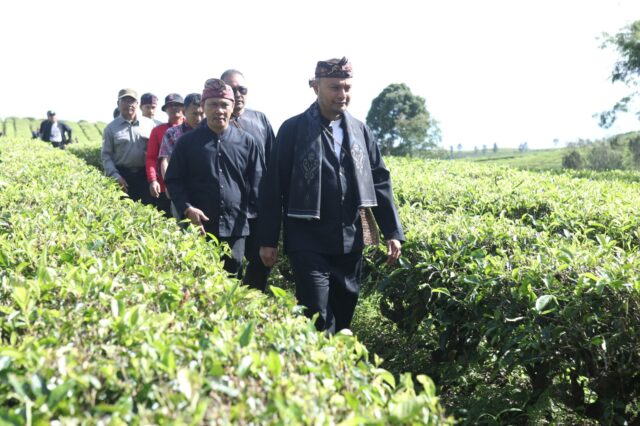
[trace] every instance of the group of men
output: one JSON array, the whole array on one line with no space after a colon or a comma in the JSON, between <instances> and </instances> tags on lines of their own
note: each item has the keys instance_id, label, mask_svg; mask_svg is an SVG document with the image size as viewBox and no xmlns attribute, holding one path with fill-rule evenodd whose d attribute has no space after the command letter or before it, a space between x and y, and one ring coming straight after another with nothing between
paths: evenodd
<instances>
[{"instance_id":1,"label":"group of men","mask_svg":"<svg viewBox=\"0 0 640 426\"><path fill-rule=\"evenodd\" d=\"M202 234L228 244L232 253L225 258L224 268L250 286L265 291L270 269L277 263L279 238L282 229L284 251L289 257L294 274L297 298L309 317L316 315L317 329L333 332L349 328L358 298L362 265L362 251L367 240L376 241L377 223L386 241L387 263L392 264L399 258L403 233L393 199L390 176L369 129L346 111L351 97L352 65L346 58L318 62L310 84L318 98L305 112L284 122L276 137L264 113L245 108L249 90L244 77L238 70L225 70L220 79L208 78L201 93L192 93L184 99L176 93L168 94L162 107L169 120L160 125L137 113L139 99L135 90L123 89L118 94L118 115L105 129L102 150L102 160L106 174L116 180L132 199L155 205L168 216L189 220ZM243 257L247 259L246 271L242 272Z\"/></svg>"}]
</instances>

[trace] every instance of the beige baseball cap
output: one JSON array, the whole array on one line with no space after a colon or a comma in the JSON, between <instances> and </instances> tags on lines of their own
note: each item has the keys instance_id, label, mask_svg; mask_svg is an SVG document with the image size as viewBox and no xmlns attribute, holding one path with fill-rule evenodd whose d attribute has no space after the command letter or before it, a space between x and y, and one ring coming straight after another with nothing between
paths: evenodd
<instances>
[{"instance_id":1,"label":"beige baseball cap","mask_svg":"<svg viewBox=\"0 0 640 426\"><path fill-rule=\"evenodd\" d=\"M131 97L135 99L136 100L138 100L138 95L136 91L132 89L128 88L124 88L126 89L121 89L118 94L118 99L120 99L124 97Z\"/></svg>"}]
</instances>

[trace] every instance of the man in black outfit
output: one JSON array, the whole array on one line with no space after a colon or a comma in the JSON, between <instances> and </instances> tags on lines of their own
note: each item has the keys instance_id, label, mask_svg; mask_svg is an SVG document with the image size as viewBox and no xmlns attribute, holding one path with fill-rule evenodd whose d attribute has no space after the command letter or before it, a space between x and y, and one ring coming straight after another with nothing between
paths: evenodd
<instances>
[{"instance_id":1,"label":"man in black outfit","mask_svg":"<svg viewBox=\"0 0 640 426\"><path fill-rule=\"evenodd\" d=\"M228 125L235 105L233 90L220 79L208 79L201 96L207 123L180 137L174 147L165 178L165 182L177 211L184 214L204 234L210 234L231 246L232 256L225 258L225 270L236 276L241 276L242 259L244 255L245 238L249 233L248 218L256 217L258 186L261 180L264 161L258 145L250 134Z\"/></svg>"},{"instance_id":2,"label":"man in black outfit","mask_svg":"<svg viewBox=\"0 0 640 426\"><path fill-rule=\"evenodd\" d=\"M40 138L44 141L52 143L53 147L64 149L64 145L70 143L72 139L72 131L70 127L64 123L57 120L56 113L51 110L47 112L47 120L42 121L38 133Z\"/></svg>"},{"instance_id":3,"label":"man in black outfit","mask_svg":"<svg viewBox=\"0 0 640 426\"><path fill-rule=\"evenodd\" d=\"M308 317L318 313L316 328L333 332L349 328L358 299L361 277L363 238L363 218L372 212L385 238L388 252L387 263L392 264L399 258L401 243L404 237L393 198L390 175L384 164L376 142L366 125L352 117L347 111L351 95L352 67L346 58L318 62L311 85L317 95L317 100L303 113L284 122L278 132L260 195L258 237L261 245L260 256L266 266L272 267L277 261L277 247L281 223L283 227L284 247L293 268L297 299L306 309Z\"/></svg>"},{"instance_id":4,"label":"man in black outfit","mask_svg":"<svg viewBox=\"0 0 640 426\"><path fill-rule=\"evenodd\" d=\"M229 69L222 74L221 79L233 89L235 98L234 111L231 120L232 125L251 134L255 139L263 153L267 167L270 152L275 136L271 125L265 114L259 111L246 108L246 103L249 92L245 77L239 70ZM259 255L259 245L257 239L257 218L249 218L250 233L246 240L245 256L248 261L246 269L243 275L243 282L253 288L265 291L270 269L263 264Z\"/></svg>"}]
</instances>

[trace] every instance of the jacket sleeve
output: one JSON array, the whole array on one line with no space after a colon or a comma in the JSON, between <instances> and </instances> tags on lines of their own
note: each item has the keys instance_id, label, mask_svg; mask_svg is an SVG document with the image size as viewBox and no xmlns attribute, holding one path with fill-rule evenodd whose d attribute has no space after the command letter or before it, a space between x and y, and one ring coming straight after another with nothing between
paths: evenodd
<instances>
[{"instance_id":1,"label":"jacket sleeve","mask_svg":"<svg viewBox=\"0 0 640 426\"><path fill-rule=\"evenodd\" d=\"M266 116L264 116L265 125L267 136L266 134L266 139L264 145L264 152L265 166L268 166L270 158L272 148L274 144L275 139L275 135L271 124Z\"/></svg>"},{"instance_id":2,"label":"jacket sleeve","mask_svg":"<svg viewBox=\"0 0 640 426\"><path fill-rule=\"evenodd\" d=\"M72 142L72 129L67 124L63 123L61 123L63 130L63 142L68 142L66 143ZM65 132L66 134L66 139L65 136Z\"/></svg>"},{"instance_id":3,"label":"jacket sleeve","mask_svg":"<svg viewBox=\"0 0 640 426\"><path fill-rule=\"evenodd\" d=\"M114 141L113 134L109 127L107 127L104 132L101 153L101 158L104 170L106 175L110 177L116 178L120 177L113 159Z\"/></svg>"},{"instance_id":4,"label":"jacket sleeve","mask_svg":"<svg viewBox=\"0 0 640 426\"><path fill-rule=\"evenodd\" d=\"M151 132L148 143L147 148L145 165L147 180L150 183L157 180L159 174L156 169L160 147L162 141L160 135L160 127L155 127Z\"/></svg>"},{"instance_id":5,"label":"jacket sleeve","mask_svg":"<svg viewBox=\"0 0 640 426\"><path fill-rule=\"evenodd\" d=\"M166 172L164 181L168 191L171 195L171 199L180 215L182 215L187 208L191 206L187 192L188 167L187 160L187 156L185 151L188 147L188 143L179 144L181 137L176 144L173 152Z\"/></svg>"},{"instance_id":6,"label":"jacket sleeve","mask_svg":"<svg viewBox=\"0 0 640 426\"><path fill-rule=\"evenodd\" d=\"M284 122L280 129L272 147L266 175L262 180L259 193L258 214L258 241L260 246L269 247L277 247L282 224L285 195L290 181L293 153L293 146L292 142L295 136L291 122Z\"/></svg>"},{"instance_id":7,"label":"jacket sleeve","mask_svg":"<svg viewBox=\"0 0 640 426\"><path fill-rule=\"evenodd\" d=\"M381 230L385 240L395 239L404 242L405 238L394 200L390 173L385 165L377 144L369 129L365 125L364 133L367 146L378 207L371 208L377 223Z\"/></svg>"},{"instance_id":8,"label":"jacket sleeve","mask_svg":"<svg viewBox=\"0 0 640 426\"><path fill-rule=\"evenodd\" d=\"M248 206L248 218L256 218L258 215L258 199L260 187L263 177L263 171L265 170L264 161L264 155L260 149L258 143L252 138L253 142L251 145L249 163L249 174L247 183L249 187Z\"/></svg>"},{"instance_id":9,"label":"jacket sleeve","mask_svg":"<svg viewBox=\"0 0 640 426\"><path fill-rule=\"evenodd\" d=\"M47 120L43 120L45 121L42 121L39 128L38 135L41 140L45 141L45 136L44 138L45 130L45 126L47 122Z\"/></svg>"}]
</instances>

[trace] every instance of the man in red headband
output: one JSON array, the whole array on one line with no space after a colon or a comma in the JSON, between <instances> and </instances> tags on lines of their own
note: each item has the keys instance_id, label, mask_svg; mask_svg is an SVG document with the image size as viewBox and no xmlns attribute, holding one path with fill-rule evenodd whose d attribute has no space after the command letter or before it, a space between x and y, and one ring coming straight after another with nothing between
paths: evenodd
<instances>
[{"instance_id":1,"label":"man in red headband","mask_svg":"<svg viewBox=\"0 0 640 426\"><path fill-rule=\"evenodd\" d=\"M392 264L399 258L401 242L404 237L394 203L389 172L385 166L375 140L367 126L350 115L347 111L351 96L352 68L348 60L344 58L317 62L315 77L310 83L318 99L303 113L284 122L280 128L273 148L266 177L261 189L258 231L261 258L266 266L273 266L277 259L277 248L281 225L283 229L284 247L293 267L297 300L307 308L306 313L309 317L319 313L316 324L317 329L333 332L349 328L359 295L362 254L365 238L363 228L377 231L376 225L371 219L373 214L386 240L388 258L387 263Z\"/></svg>"},{"instance_id":2,"label":"man in red headband","mask_svg":"<svg viewBox=\"0 0 640 426\"><path fill-rule=\"evenodd\" d=\"M202 103L206 119L206 126L200 126L179 138L174 148L165 178L165 183L177 210L190 220L204 234L212 234L216 239L226 242L231 248L233 254L225 259L225 271L240 277L245 240L249 232L248 218L256 217L258 187L261 179L264 162L260 149L252 136L229 124L234 108L234 93L230 86L218 79L208 79L202 94Z\"/></svg>"}]
</instances>

